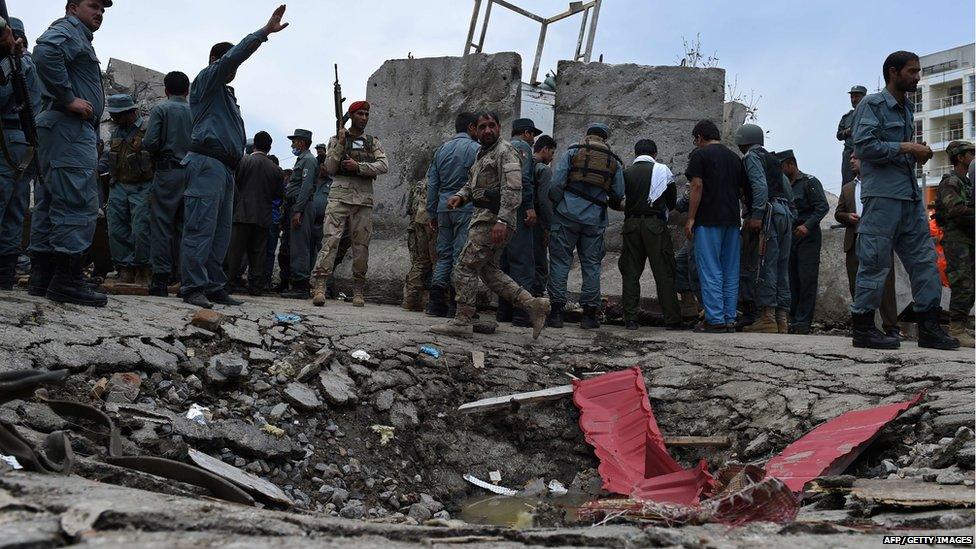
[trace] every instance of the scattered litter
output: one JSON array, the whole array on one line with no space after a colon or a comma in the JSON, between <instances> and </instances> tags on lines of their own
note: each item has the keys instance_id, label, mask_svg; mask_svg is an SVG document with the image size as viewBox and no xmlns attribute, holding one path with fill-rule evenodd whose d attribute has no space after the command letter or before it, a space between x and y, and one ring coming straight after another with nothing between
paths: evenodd
<instances>
[{"instance_id":1,"label":"scattered litter","mask_svg":"<svg viewBox=\"0 0 976 549\"><path fill-rule=\"evenodd\" d=\"M466 474L462 477L467 481L477 486L499 495L510 496L515 496L518 492L512 489L494 485L479 479L469 474Z\"/></svg>"},{"instance_id":2,"label":"scattered litter","mask_svg":"<svg viewBox=\"0 0 976 549\"><path fill-rule=\"evenodd\" d=\"M573 388L570 384L547 389L484 399L464 404L458 407L458 411L464 413L484 412L507 408L511 406L559 399L569 396L573 394Z\"/></svg>"},{"instance_id":3,"label":"scattered litter","mask_svg":"<svg viewBox=\"0 0 976 549\"><path fill-rule=\"evenodd\" d=\"M302 319L299 315L287 313L275 313L274 316L276 322L280 324L295 324L300 323Z\"/></svg>"},{"instance_id":4,"label":"scattered litter","mask_svg":"<svg viewBox=\"0 0 976 549\"><path fill-rule=\"evenodd\" d=\"M212 420L212 414L209 408L198 405L200 404L192 403L185 416L187 418L201 425L207 425L208 422Z\"/></svg>"},{"instance_id":5,"label":"scattered litter","mask_svg":"<svg viewBox=\"0 0 976 549\"><path fill-rule=\"evenodd\" d=\"M548 488L551 494L556 495L564 495L568 493L568 489L559 481L553 478L548 484Z\"/></svg>"},{"instance_id":6,"label":"scattered litter","mask_svg":"<svg viewBox=\"0 0 976 549\"><path fill-rule=\"evenodd\" d=\"M427 345L420 347L420 353L428 355L434 358L440 358L441 352L436 348L432 346Z\"/></svg>"},{"instance_id":7,"label":"scattered litter","mask_svg":"<svg viewBox=\"0 0 976 549\"><path fill-rule=\"evenodd\" d=\"M193 348L188 348L186 351L186 356L191 358L195 356L195 349Z\"/></svg>"},{"instance_id":8,"label":"scattered litter","mask_svg":"<svg viewBox=\"0 0 976 549\"><path fill-rule=\"evenodd\" d=\"M519 495L526 498L544 498L548 493L548 489L544 479L540 477L526 483Z\"/></svg>"},{"instance_id":9,"label":"scattered litter","mask_svg":"<svg viewBox=\"0 0 976 549\"><path fill-rule=\"evenodd\" d=\"M198 451L192 448L188 448L188 456L194 464L221 477L250 492L259 494L273 501L290 506L294 506L294 501L289 497L276 485L266 480L228 464L207 454Z\"/></svg>"},{"instance_id":10,"label":"scattered litter","mask_svg":"<svg viewBox=\"0 0 976 549\"><path fill-rule=\"evenodd\" d=\"M807 482L821 476L832 476L842 473L874 439L882 428L906 410L919 402L925 393L919 393L908 401L866 409L847 412L817 427L785 448L782 453L771 459L765 467L768 474L781 479L793 492L799 492Z\"/></svg>"},{"instance_id":11,"label":"scattered litter","mask_svg":"<svg viewBox=\"0 0 976 549\"><path fill-rule=\"evenodd\" d=\"M393 426L379 425L372 425L371 430L376 433L380 436L380 444L385 446L388 442L392 440L394 437L395 428Z\"/></svg>"},{"instance_id":12,"label":"scattered litter","mask_svg":"<svg viewBox=\"0 0 976 549\"><path fill-rule=\"evenodd\" d=\"M351 357L357 360L363 361L367 361L371 359L371 355L363 350L359 349L351 352Z\"/></svg>"},{"instance_id":13,"label":"scattered litter","mask_svg":"<svg viewBox=\"0 0 976 549\"><path fill-rule=\"evenodd\" d=\"M294 377L296 373L295 367L288 361L279 359L274 361L269 371L270 374L276 375L280 374L289 377Z\"/></svg>"},{"instance_id":14,"label":"scattered litter","mask_svg":"<svg viewBox=\"0 0 976 549\"><path fill-rule=\"evenodd\" d=\"M272 435L277 438L281 438L285 435L285 431L282 429L273 425L267 423L262 427L262 431L263 431Z\"/></svg>"},{"instance_id":15,"label":"scattered litter","mask_svg":"<svg viewBox=\"0 0 976 549\"><path fill-rule=\"evenodd\" d=\"M941 485L916 479L855 479L850 489L843 487L828 489L824 491L850 495L853 499L866 505L901 510L936 508L973 508L973 488L961 485Z\"/></svg>"},{"instance_id":16,"label":"scattered litter","mask_svg":"<svg viewBox=\"0 0 976 549\"><path fill-rule=\"evenodd\" d=\"M348 296L344 293L340 292L337 297L337 300L342 301L346 301L348 300Z\"/></svg>"},{"instance_id":17,"label":"scattered litter","mask_svg":"<svg viewBox=\"0 0 976 549\"><path fill-rule=\"evenodd\" d=\"M14 470L18 470L23 469L22 465L18 461L15 456L9 455L0 454L0 461L5 463Z\"/></svg>"},{"instance_id":18,"label":"scattered litter","mask_svg":"<svg viewBox=\"0 0 976 549\"><path fill-rule=\"evenodd\" d=\"M489 478L492 483L496 484L500 482L502 478L501 475L500 471L496 470L497 471L491 471L489 474Z\"/></svg>"},{"instance_id":19,"label":"scattered litter","mask_svg":"<svg viewBox=\"0 0 976 549\"><path fill-rule=\"evenodd\" d=\"M475 369L485 369L485 360L486 356L484 351L471 351L472 364Z\"/></svg>"}]
</instances>

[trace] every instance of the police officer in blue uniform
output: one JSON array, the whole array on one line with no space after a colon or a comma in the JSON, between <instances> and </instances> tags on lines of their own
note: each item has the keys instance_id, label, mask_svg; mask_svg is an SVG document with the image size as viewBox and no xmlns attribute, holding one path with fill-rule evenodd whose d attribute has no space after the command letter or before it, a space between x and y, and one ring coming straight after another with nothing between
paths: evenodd
<instances>
[{"instance_id":1,"label":"police officer in blue uniform","mask_svg":"<svg viewBox=\"0 0 976 549\"><path fill-rule=\"evenodd\" d=\"M522 288L531 292L534 285L535 273L534 244L534 235L533 228L537 220L534 195L534 155L533 146L535 138L544 133L535 127L534 122L526 117L513 121L511 143L521 159L522 187L522 203L517 213L517 227L500 260L500 265L503 272L507 274ZM507 300L499 299L497 321L502 322L511 321L514 326L525 327L532 327L528 312L520 309L515 310Z\"/></svg>"},{"instance_id":2,"label":"police officer in blue uniform","mask_svg":"<svg viewBox=\"0 0 976 549\"><path fill-rule=\"evenodd\" d=\"M38 40L32 55L43 87L42 109L36 119L39 142L38 160L42 184L35 187L35 208L32 215L31 238L32 268L29 292L33 295L45 295L52 300L90 306L105 306L107 297L84 282L82 274L83 254L92 242L99 205L99 195L96 181L98 124L104 108L104 95L99 61L92 44L93 35L101 26L106 8L112 5L112 0L67 0L65 18L57 19Z\"/></svg>"},{"instance_id":3,"label":"police officer in blue uniform","mask_svg":"<svg viewBox=\"0 0 976 549\"><path fill-rule=\"evenodd\" d=\"M185 212L184 233L181 247L182 295L184 301L208 309L214 303L236 305L242 303L229 295L225 288L227 278L221 267L229 245L233 213L234 171L244 153L246 138L244 124L234 91L228 84L235 78L237 70L271 34L282 30L289 25L281 21L285 11L284 5L277 8L266 25L234 45L225 42L216 44L210 51L210 65L199 73L191 85L190 100L193 122L190 151L183 160L186 172Z\"/></svg>"}]
</instances>

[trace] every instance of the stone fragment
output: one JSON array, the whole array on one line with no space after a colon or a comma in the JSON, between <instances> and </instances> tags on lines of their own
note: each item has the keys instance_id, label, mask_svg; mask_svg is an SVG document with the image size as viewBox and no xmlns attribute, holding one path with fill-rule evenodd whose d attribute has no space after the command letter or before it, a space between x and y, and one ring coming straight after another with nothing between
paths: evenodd
<instances>
[{"instance_id":1,"label":"stone fragment","mask_svg":"<svg viewBox=\"0 0 976 549\"><path fill-rule=\"evenodd\" d=\"M407 514L408 517L412 518L421 524L432 517L431 511L424 505L420 503L415 503L409 507Z\"/></svg>"},{"instance_id":2,"label":"stone fragment","mask_svg":"<svg viewBox=\"0 0 976 549\"><path fill-rule=\"evenodd\" d=\"M235 324L230 325L226 324L222 327L224 333L232 340L240 342L252 346L261 346L263 341L259 331L257 323L242 320L238 320Z\"/></svg>"},{"instance_id":3,"label":"stone fragment","mask_svg":"<svg viewBox=\"0 0 976 549\"><path fill-rule=\"evenodd\" d=\"M208 309L199 309L193 316L191 320L191 325L213 332L217 332L225 318L221 313Z\"/></svg>"},{"instance_id":4,"label":"stone fragment","mask_svg":"<svg viewBox=\"0 0 976 549\"><path fill-rule=\"evenodd\" d=\"M343 488L335 487L330 497L330 501L338 507L345 503L349 498L349 492Z\"/></svg>"},{"instance_id":5,"label":"stone fragment","mask_svg":"<svg viewBox=\"0 0 976 549\"><path fill-rule=\"evenodd\" d=\"M276 421L280 420L284 416L288 409L288 403L278 403L273 407L269 413L269 419Z\"/></svg>"},{"instance_id":6,"label":"stone fragment","mask_svg":"<svg viewBox=\"0 0 976 549\"><path fill-rule=\"evenodd\" d=\"M235 353L224 353L210 358L209 364L204 373L208 382L217 384L235 381L247 375L248 371L248 365L246 359Z\"/></svg>"},{"instance_id":7,"label":"stone fragment","mask_svg":"<svg viewBox=\"0 0 976 549\"><path fill-rule=\"evenodd\" d=\"M106 390L106 401L114 403L132 403L138 396L142 380L139 375L131 372L116 373L111 376L108 382Z\"/></svg>"},{"instance_id":8,"label":"stone fragment","mask_svg":"<svg viewBox=\"0 0 976 549\"><path fill-rule=\"evenodd\" d=\"M389 410L392 406L397 395L391 390L387 389L377 393L374 401L376 409L381 412Z\"/></svg>"},{"instance_id":9,"label":"stone fragment","mask_svg":"<svg viewBox=\"0 0 976 549\"><path fill-rule=\"evenodd\" d=\"M309 411L317 410L322 407L322 403L315 391L305 384L297 382L294 382L287 385L284 392L285 398L299 409Z\"/></svg>"},{"instance_id":10,"label":"stone fragment","mask_svg":"<svg viewBox=\"0 0 976 549\"><path fill-rule=\"evenodd\" d=\"M252 347L249 352L249 361L257 363L269 363L274 361L277 355L275 353L256 347Z\"/></svg>"},{"instance_id":11,"label":"stone fragment","mask_svg":"<svg viewBox=\"0 0 976 549\"><path fill-rule=\"evenodd\" d=\"M946 469L938 474L935 480L937 484L944 485L955 485L962 484L966 478L962 472L956 469Z\"/></svg>"},{"instance_id":12,"label":"stone fragment","mask_svg":"<svg viewBox=\"0 0 976 549\"><path fill-rule=\"evenodd\" d=\"M365 508L362 501L358 500L351 500L344 506L343 506L339 512L339 516L349 519L362 519L365 514Z\"/></svg>"},{"instance_id":13,"label":"stone fragment","mask_svg":"<svg viewBox=\"0 0 976 549\"><path fill-rule=\"evenodd\" d=\"M413 403L401 399L397 399L392 406L390 410L390 423L395 427L399 428L414 427L420 424L417 409Z\"/></svg>"},{"instance_id":14,"label":"stone fragment","mask_svg":"<svg viewBox=\"0 0 976 549\"><path fill-rule=\"evenodd\" d=\"M341 406L355 402L357 398L355 390L355 381L337 367L334 366L327 371L320 372L319 376L320 384L325 398L330 404Z\"/></svg>"}]
</instances>

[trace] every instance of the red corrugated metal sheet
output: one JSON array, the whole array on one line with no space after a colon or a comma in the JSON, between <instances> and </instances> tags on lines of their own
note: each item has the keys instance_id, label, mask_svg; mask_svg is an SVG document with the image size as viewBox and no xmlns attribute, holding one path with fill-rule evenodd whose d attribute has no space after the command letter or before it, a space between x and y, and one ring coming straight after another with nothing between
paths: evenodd
<instances>
[{"instance_id":1,"label":"red corrugated metal sheet","mask_svg":"<svg viewBox=\"0 0 976 549\"><path fill-rule=\"evenodd\" d=\"M805 483L820 476L840 474L850 465L885 425L922 399L924 393L919 393L909 401L862 410L848 412L817 427L785 448L782 453L770 460L765 467L767 475L779 478L794 492L801 491Z\"/></svg>"},{"instance_id":2,"label":"red corrugated metal sheet","mask_svg":"<svg viewBox=\"0 0 976 549\"><path fill-rule=\"evenodd\" d=\"M580 411L580 426L586 440L591 445L600 461L599 472L603 480L603 488L608 491L629 496L636 493L645 498L684 504L697 503L700 494L711 485L711 478L703 465L684 471L668 453L652 411L639 367L607 374L590 379L573 381L574 402Z\"/></svg>"}]
</instances>

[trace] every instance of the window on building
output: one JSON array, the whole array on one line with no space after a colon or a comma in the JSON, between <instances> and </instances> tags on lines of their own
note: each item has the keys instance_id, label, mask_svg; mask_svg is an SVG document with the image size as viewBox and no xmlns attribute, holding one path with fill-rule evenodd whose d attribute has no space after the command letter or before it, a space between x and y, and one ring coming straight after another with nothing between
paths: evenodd
<instances>
[{"instance_id":1,"label":"window on building","mask_svg":"<svg viewBox=\"0 0 976 549\"><path fill-rule=\"evenodd\" d=\"M969 93L968 102L973 103L971 102L976 102L976 75L968 75L968 83Z\"/></svg>"},{"instance_id":2,"label":"window on building","mask_svg":"<svg viewBox=\"0 0 976 549\"><path fill-rule=\"evenodd\" d=\"M969 139L976 139L976 111L968 111L969 123Z\"/></svg>"},{"instance_id":3,"label":"window on building","mask_svg":"<svg viewBox=\"0 0 976 549\"><path fill-rule=\"evenodd\" d=\"M958 66L958 60L952 60L950 61L925 67L922 68L922 76L926 76L956 69Z\"/></svg>"},{"instance_id":4,"label":"window on building","mask_svg":"<svg viewBox=\"0 0 976 549\"><path fill-rule=\"evenodd\" d=\"M945 141L961 139L963 138L963 119L960 117L947 120L947 128L945 137Z\"/></svg>"},{"instance_id":5,"label":"window on building","mask_svg":"<svg viewBox=\"0 0 976 549\"><path fill-rule=\"evenodd\" d=\"M962 84L948 87L947 97L945 99L946 103L944 106L948 107L961 104L963 101Z\"/></svg>"},{"instance_id":6,"label":"window on building","mask_svg":"<svg viewBox=\"0 0 976 549\"><path fill-rule=\"evenodd\" d=\"M920 120L915 120L915 140L918 144L925 141L923 133L923 122Z\"/></svg>"},{"instance_id":7,"label":"window on building","mask_svg":"<svg viewBox=\"0 0 976 549\"><path fill-rule=\"evenodd\" d=\"M914 105L915 112L919 112L923 111L923 91L920 86L917 91L909 95Z\"/></svg>"}]
</instances>

